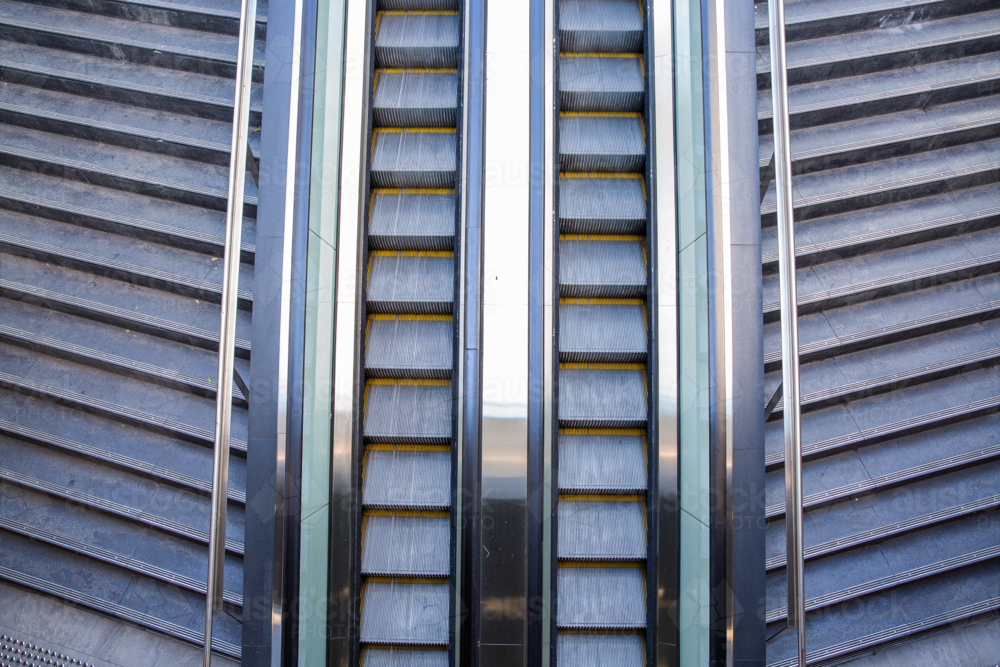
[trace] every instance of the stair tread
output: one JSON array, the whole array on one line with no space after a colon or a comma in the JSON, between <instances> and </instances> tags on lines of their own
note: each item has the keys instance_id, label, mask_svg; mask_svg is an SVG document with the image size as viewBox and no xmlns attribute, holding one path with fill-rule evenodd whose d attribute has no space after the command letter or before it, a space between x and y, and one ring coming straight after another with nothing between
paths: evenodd
<instances>
[{"instance_id":1,"label":"stair tread","mask_svg":"<svg viewBox=\"0 0 1000 667\"><path fill-rule=\"evenodd\" d=\"M3 0L0 4L0 25L12 26L19 25L46 31L56 35L64 35L105 42L111 45L138 45L164 53L188 54L196 57L216 59L235 65L239 39L234 36L142 22L41 5L30 5L12 0ZM263 65L264 44L259 39L255 47L255 64L259 67Z\"/></svg>"},{"instance_id":2,"label":"stair tread","mask_svg":"<svg viewBox=\"0 0 1000 667\"><path fill-rule=\"evenodd\" d=\"M59 256L134 275L190 287L206 293L201 298L217 302L222 289L222 258L152 243L119 235L31 216L0 210L0 247L6 245L32 249L40 256L57 263ZM240 299L252 301L253 274L252 266L241 265L239 287Z\"/></svg>"},{"instance_id":3,"label":"stair tread","mask_svg":"<svg viewBox=\"0 0 1000 667\"><path fill-rule=\"evenodd\" d=\"M1000 73L1000 53L990 53L970 57L918 65L906 68L825 81L789 86L789 111L792 116L814 108L830 108L857 103L868 98L877 99L900 95L909 91L926 92L977 77L992 79ZM771 118L771 93L765 90L758 93L758 118Z\"/></svg>"},{"instance_id":4,"label":"stair tread","mask_svg":"<svg viewBox=\"0 0 1000 667\"><path fill-rule=\"evenodd\" d=\"M34 160L51 166L50 173L56 173L60 167L94 171L144 183L200 194L210 198L225 200L228 196L228 168L165 155L152 156L144 151L62 136L25 128L7 126L0 147L0 151L13 155L35 155ZM256 205L256 187L248 173L246 187L245 202ZM160 196L169 200L172 196Z\"/></svg>"},{"instance_id":5,"label":"stair tread","mask_svg":"<svg viewBox=\"0 0 1000 667\"><path fill-rule=\"evenodd\" d=\"M227 79L211 75L158 68L139 64L120 62L89 55L0 40L0 51L3 55L2 63L15 70L5 75L5 79L17 83L21 78L17 71L37 72L59 78L65 77L142 92L150 92L186 100L204 101L228 109L231 117L235 84ZM263 92L260 84L254 84L251 89L251 110L260 113Z\"/></svg>"},{"instance_id":6,"label":"stair tread","mask_svg":"<svg viewBox=\"0 0 1000 667\"><path fill-rule=\"evenodd\" d=\"M86 568L92 572L90 577L77 577L81 558L47 545L32 542L8 534L3 542L4 564L0 577L9 578L11 574L18 573L46 583L54 584L61 597L73 599L87 606L143 624L191 641L200 637L204 624L204 598L170 586L142 580L134 575L119 568L89 561ZM218 649L232 654L238 652L240 641L240 627L224 619L213 631L219 634ZM144 597L136 594L144 588L149 592Z\"/></svg>"},{"instance_id":7,"label":"stair tread","mask_svg":"<svg viewBox=\"0 0 1000 667\"><path fill-rule=\"evenodd\" d=\"M215 244L220 252L224 248L225 212L128 192L116 189L0 165L3 185L0 189L0 197L20 202L31 209L38 207L57 209L62 219L73 219L99 220L135 234L156 233L173 241L173 237L179 237L209 248ZM253 218L244 216L244 252L253 250L256 222Z\"/></svg>"},{"instance_id":8,"label":"stair tread","mask_svg":"<svg viewBox=\"0 0 1000 667\"><path fill-rule=\"evenodd\" d=\"M844 61L857 61L885 54L923 48L933 44L949 44L976 36L994 35L1000 14L999 10L987 10L980 12L893 26L871 30L792 41L787 44L787 66L790 72L807 64L834 63ZM770 50L766 48L757 48L757 73L770 72Z\"/></svg>"}]
</instances>

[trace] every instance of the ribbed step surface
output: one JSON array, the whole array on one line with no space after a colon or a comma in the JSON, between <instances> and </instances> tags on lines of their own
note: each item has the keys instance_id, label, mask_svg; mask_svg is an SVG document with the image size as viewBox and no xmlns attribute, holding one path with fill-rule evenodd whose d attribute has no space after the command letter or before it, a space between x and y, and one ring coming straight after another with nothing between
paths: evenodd
<instances>
[{"instance_id":1,"label":"ribbed step surface","mask_svg":"<svg viewBox=\"0 0 1000 667\"><path fill-rule=\"evenodd\" d=\"M203 641L219 317L239 3L223 0L196 9L173 3L55 0L28 2L0 0L0 136L0 543L3 549L1 577L15 584L196 645ZM247 398L236 389L234 399L224 597L236 615L242 606ZM257 189L248 175L237 322L237 370L248 377ZM259 127L266 4L259 5L251 127ZM221 614L215 621L214 644L218 651L240 658L241 626ZM251 147L259 150L259 131L250 131Z\"/></svg>"},{"instance_id":2,"label":"ribbed step surface","mask_svg":"<svg viewBox=\"0 0 1000 667\"><path fill-rule=\"evenodd\" d=\"M361 554L355 566L361 572L360 638L363 664L390 667L436 667L447 665L451 617L453 458L453 371L455 367L456 223L459 158L458 107L460 33L458 3L450 0L379 0L374 36L373 139L369 165L371 196L366 223L369 258L359 277L365 281L364 375Z\"/></svg>"},{"instance_id":3,"label":"ribbed step surface","mask_svg":"<svg viewBox=\"0 0 1000 667\"><path fill-rule=\"evenodd\" d=\"M1000 606L996 484L1000 479L1000 402L997 250L1000 246L1000 157L1000 40L1000 7L995 2L845 3L803 0L788 5L787 22L802 390L806 569L807 645L810 665L848 659L975 619ZM778 631L786 619L782 418L784 403L779 403L766 427L767 605L768 635ZM774 184L762 200L766 405L781 377ZM770 70L766 4L757 4L760 165L763 172L772 155ZM794 665L794 633L767 647L768 665ZM937 664L933 651L917 658L916 665Z\"/></svg>"},{"instance_id":4,"label":"ribbed step surface","mask_svg":"<svg viewBox=\"0 0 1000 667\"><path fill-rule=\"evenodd\" d=\"M560 52L558 67L560 117L558 131L560 181L558 230L559 276L558 336L559 356L558 438L557 571L553 573L558 598L556 659L561 667L613 664L631 667L645 664L646 588L644 569L647 556L646 522L647 460L647 288L644 112L646 99L643 53L644 17L641 3L615 0L562 0L559 10Z\"/></svg>"}]
</instances>

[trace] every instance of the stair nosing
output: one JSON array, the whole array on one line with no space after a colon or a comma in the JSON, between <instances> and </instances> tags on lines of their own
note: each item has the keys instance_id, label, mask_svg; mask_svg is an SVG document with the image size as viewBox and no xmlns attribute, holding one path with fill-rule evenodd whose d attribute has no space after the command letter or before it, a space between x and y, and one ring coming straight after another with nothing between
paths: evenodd
<instances>
[{"instance_id":1,"label":"stair nosing","mask_svg":"<svg viewBox=\"0 0 1000 667\"><path fill-rule=\"evenodd\" d=\"M4 517L0 517L0 529L8 531L48 544L52 546L97 560L167 583L204 595L206 591L206 585L186 575L182 575L128 556L121 555L86 543ZM224 600L242 608L242 594L231 591L223 590Z\"/></svg>"},{"instance_id":2,"label":"stair nosing","mask_svg":"<svg viewBox=\"0 0 1000 667\"><path fill-rule=\"evenodd\" d=\"M89 85L105 88L110 87L148 95L174 99L189 103L194 102L222 108L227 112L227 116L231 116L234 102L230 99L149 86L127 81L94 77L67 70L62 70L40 66L29 63L11 61L0 58L0 71L12 70L54 78L75 81ZM260 115L262 111L262 105L251 104L250 110L252 114Z\"/></svg>"},{"instance_id":3,"label":"stair nosing","mask_svg":"<svg viewBox=\"0 0 1000 667\"><path fill-rule=\"evenodd\" d=\"M119 405L106 401L46 384L19 377L0 371L0 387L63 404L67 403L84 410L105 415L113 415L115 419L125 420L142 428L155 430L177 438L208 447L214 447L214 433L207 430ZM233 438L230 442L230 450L245 454L247 450L247 442Z\"/></svg>"},{"instance_id":4,"label":"stair nosing","mask_svg":"<svg viewBox=\"0 0 1000 667\"><path fill-rule=\"evenodd\" d=\"M908 519L822 543L805 549L804 554L806 561L827 556L863 545L873 543L963 517L985 511L1000 508L1000 494L999 494ZM786 568L786 554L781 554L767 559L764 569L768 572Z\"/></svg>"},{"instance_id":5,"label":"stair nosing","mask_svg":"<svg viewBox=\"0 0 1000 667\"><path fill-rule=\"evenodd\" d=\"M991 348L982 351L888 374L809 393L801 396L800 403L804 409L815 409L836 403L850 401L853 394L874 395L873 390L905 382L909 386L913 386L912 380L929 376L933 379L943 372L950 371L959 372L968 365L991 361L1000 361L1000 348ZM768 421L777 421L776 415L782 414L784 401L780 399L774 408Z\"/></svg>"},{"instance_id":6,"label":"stair nosing","mask_svg":"<svg viewBox=\"0 0 1000 667\"><path fill-rule=\"evenodd\" d=\"M979 400L862 430L802 446L803 461L845 450L882 442L917 432L935 429L958 420L970 419L1000 410L1000 395ZM776 452L765 456L765 469L773 469L784 466L784 452Z\"/></svg>"},{"instance_id":7,"label":"stair nosing","mask_svg":"<svg viewBox=\"0 0 1000 667\"><path fill-rule=\"evenodd\" d=\"M24 203L40 209L49 209L129 228L142 232L149 232L182 239L187 242L214 246L214 250L225 250L225 238L180 228L83 207L72 204L7 190L0 187L0 205L5 201ZM255 244L243 242L241 246L241 254L251 256L256 252ZM46 215L31 213L47 219L56 219ZM58 222L68 222L59 217ZM21 212L19 209L9 209Z\"/></svg>"},{"instance_id":8,"label":"stair nosing","mask_svg":"<svg viewBox=\"0 0 1000 667\"><path fill-rule=\"evenodd\" d=\"M898 294L921 290L920 281L934 279L934 285L946 284L991 272L1000 271L1000 254L992 254L968 259L837 288L810 293L797 298L797 310L800 315L838 307L838 301L857 299L871 295L871 299L876 299L879 292L891 288L894 294ZM775 315L780 314L780 302L764 303L763 313L766 321L773 321ZM0 243L4 239L0 234ZM975 271L981 269L982 273Z\"/></svg>"},{"instance_id":9,"label":"stair nosing","mask_svg":"<svg viewBox=\"0 0 1000 667\"><path fill-rule=\"evenodd\" d=\"M92 163L67 159L52 155L0 144L0 153L17 158L46 164L101 177L121 180L136 184L141 187L151 186L156 188L175 192L182 196L191 195L202 197L215 203L218 210L225 211L228 200L228 192L224 190L167 179L157 179L148 175L117 169L112 169ZM257 208L258 201L255 195L244 195L244 207ZM146 195L170 201L178 201L174 198ZM112 186L101 186L118 190ZM177 203L187 204L181 201Z\"/></svg>"},{"instance_id":10,"label":"stair nosing","mask_svg":"<svg viewBox=\"0 0 1000 667\"><path fill-rule=\"evenodd\" d=\"M949 324L953 327L971 317L987 318L992 316L1000 307L1000 301L988 301L971 306L903 322L888 326L870 329L843 336L837 336L799 346L800 359L805 363L813 359L826 358L838 354L835 350L842 349L849 350L864 349L881 344L877 342L889 336L908 334L906 338L918 337L929 327ZM764 354L765 372L776 370L781 367L781 350Z\"/></svg>"},{"instance_id":11,"label":"stair nosing","mask_svg":"<svg viewBox=\"0 0 1000 667\"><path fill-rule=\"evenodd\" d=\"M965 213L929 221L843 238L832 241L802 246L796 249L796 259L861 245L922 232L969 222L983 220L1000 215L1000 207ZM775 266L778 261L778 252L762 255L762 266Z\"/></svg>"},{"instance_id":12,"label":"stair nosing","mask_svg":"<svg viewBox=\"0 0 1000 667\"><path fill-rule=\"evenodd\" d=\"M0 279L0 296L5 296L4 292L9 292L48 303L59 303L73 312L81 310L99 314L120 322L129 322L133 326L137 325L153 335L173 340L182 337L184 342L214 351L218 349L219 337L217 333L143 314L138 313L64 294L28 285ZM251 342L236 338L236 348L241 357L249 358ZM105 321L98 317L87 316L94 321ZM163 333L173 333L176 337L164 336ZM190 342L193 340L200 341L201 345Z\"/></svg>"},{"instance_id":13,"label":"stair nosing","mask_svg":"<svg viewBox=\"0 0 1000 667\"><path fill-rule=\"evenodd\" d=\"M193 296L214 303L221 303L222 295L222 286L214 283L138 265L131 264L74 250L16 237L0 233L0 248L15 248L23 251L33 258L39 255L46 257L49 262L107 277L119 274L145 279L139 283L148 283L156 289L184 296ZM248 307L253 303L253 295L251 291L237 289L238 300ZM133 283L138 282L130 279L125 282Z\"/></svg>"},{"instance_id":14,"label":"stair nosing","mask_svg":"<svg viewBox=\"0 0 1000 667\"><path fill-rule=\"evenodd\" d=\"M179 487L192 489L206 495L211 495L211 484L194 477L136 459L64 438L5 420L0 419L0 433L21 440L29 441L49 447L54 447L75 453L84 457L127 469L133 473L143 475ZM246 501L245 492L229 487L228 500L244 506Z\"/></svg>"},{"instance_id":15,"label":"stair nosing","mask_svg":"<svg viewBox=\"0 0 1000 667\"><path fill-rule=\"evenodd\" d=\"M166 383L187 389L206 397L215 397L217 392L217 383L204 380L200 378L89 348L0 324L0 340L31 349L44 349L52 356L71 360L77 363L92 364L104 369L110 366L121 370L112 371L132 377L138 376L150 378L159 383ZM242 406L246 406L246 400L239 388L235 385L232 391L234 400Z\"/></svg>"},{"instance_id":16,"label":"stair nosing","mask_svg":"<svg viewBox=\"0 0 1000 667\"><path fill-rule=\"evenodd\" d=\"M1000 458L1000 444L972 451L870 478L824 491L805 496L802 502L803 510L823 506L865 493L872 493L888 489L903 483L916 481L961 470L968 467ZM785 503L781 502L765 507L765 519L771 520L785 515Z\"/></svg>"},{"instance_id":17,"label":"stair nosing","mask_svg":"<svg viewBox=\"0 0 1000 667\"><path fill-rule=\"evenodd\" d=\"M1000 546L994 546L957 556L861 584L806 600L806 612L811 611L859 597L882 591L961 568L980 563L1000 556ZM787 617L787 607L782 607L766 612L766 623L771 623Z\"/></svg>"},{"instance_id":18,"label":"stair nosing","mask_svg":"<svg viewBox=\"0 0 1000 667\"><path fill-rule=\"evenodd\" d=\"M123 518L160 531L178 536L189 541L207 545L210 537L207 532L181 523L118 503L70 489L4 468L0 467L0 479L9 483L29 488L34 491L83 505L108 514ZM235 540L226 538L226 551L240 556L244 555L244 546Z\"/></svg>"},{"instance_id":19,"label":"stair nosing","mask_svg":"<svg viewBox=\"0 0 1000 667\"><path fill-rule=\"evenodd\" d=\"M995 171L1000 169L1000 161L994 161L938 172L850 189L842 191L798 199L792 203L798 219L806 209L837 202L845 202L879 194L886 194L924 185L952 180L966 176ZM775 215L777 210L776 204L761 205L761 217ZM863 206L860 208L873 208L870 206Z\"/></svg>"},{"instance_id":20,"label":"stair nosing","mask_svg":"<svg viewBox=\"0 0 1000 667\"><path fill-rule=\"evenodd\" d=\"M41 591L59 598L135 623L141 627L148 627L197 645L204 645L204 634L141 612L130 609L119 604L107 601L34 576L25 574L0 564L0 577L7 580L32 589ZM241 647L219 639L213 639L212 645L222 653L240 659Z\"/></svg>"}]
</instances>

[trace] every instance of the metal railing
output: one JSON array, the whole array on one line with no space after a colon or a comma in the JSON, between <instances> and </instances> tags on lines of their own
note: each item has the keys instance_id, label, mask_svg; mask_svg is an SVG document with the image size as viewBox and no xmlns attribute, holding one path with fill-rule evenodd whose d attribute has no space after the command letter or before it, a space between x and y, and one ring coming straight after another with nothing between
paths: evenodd
<instances>
[{"instance_id":1,"label":"metal railing","mask_svg":"<svg viewBox=\"0 0 1000 667\"><path fill-rule=\"evenodd\" d=\"M207 579L203 666L210 667L214 611L223 609L223 599L230 436L233 393L237 303L246 172L249 168L256 182L256 164L248 145L251 79L256 28L256 0L243 0L240 20L227 210L220 326L211 506ZM240 380L240 389L248 400L246 385Z\"/></svg>"},{"instance_id":2,"label":"metal railing","mask_svg":"<svg viewBox=\"0 0 1000 667\"><path fill-rule=\"evenodd\" d=\"M797 630L797 659L799 667L806 666L802 467L801 418L798 341L796 271L789 117L783 0L769 0L771 76L774 155L767 171L773 173L776 187L782 364L782 382L769 405L772 411L780 393L784 395L783 425L784 443L787 604L787 627L769 642L790 631Z\"/></svg>"}]
</instances>

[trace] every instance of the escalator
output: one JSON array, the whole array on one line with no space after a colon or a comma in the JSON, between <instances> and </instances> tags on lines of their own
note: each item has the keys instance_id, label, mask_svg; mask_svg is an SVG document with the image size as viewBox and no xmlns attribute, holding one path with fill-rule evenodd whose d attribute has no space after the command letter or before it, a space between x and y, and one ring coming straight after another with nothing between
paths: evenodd
<instances>
[{"instance_id":1,"label":"escalator","mask_svg":"<svg viewBox=\"0 0 1000 667\"><path fill-rule=\"evenodd\" d=\"M557 565L555 587L556 663L562 667L610 664L633 666L645 665L647 616L647 403L647 242L644 32L642 5L634 0L563 0L559 3L558 124L559 183L558 196L558 426L554 469L558 471L558 499L554 518Z\"/></svg>"},{"instance_id":2,"label":"escalator","mask_svg":"<svg viewBox=\"0 0 1000 667\"><path fill-rule=\"evenodd\" d=\"M966 0L871 3L802 0L787 3L786 19L802 389L806 627L809 664L831 664L879 651L894 665L893 646L918 640L928 664L952 663L956 647L975 664L995 663L995 646L966 644L960 629L994 617L1000 605L1000 497L996 494L1000 471L1000 376L996 373L1000 354L1000 71L1000 2ZM786 616L781 403L766 424L767 614L768 636L778 632ZM774 186L762 200L765 348L765 404L781 380ZM771 158L771 101L766 4L756 4L761 170ZM768 646L768 665L795 665L794 634Z\"/></svg>"},{"instance_id":3,"label":"escalator","mask_svg":"<svg viewBox=\"0 0 1000 667\"><path fill-rule=\"evenodd\" d=\"M361 551L357 585L361 593L359 633L361 662L368 667L387 665L448 665L451 633L454 537L452 513L455 494L453 380L456 364L456 292L457 166L460 160L459 117L460 14L458 1L380 0L373 27L374 53L369 199L365 243L367 260L362 269L365 312L363 338L364 378L360 517Z\"/></svg>"},{"instance_id":4,"label":"escalator","mask_svg":"<svg viewBox=\"0 0 1000 667\"><path fill-rule=\"evenodd\" d=\"M189 664L201 651L163 636L198 646L203 640L220 298L240 3L227 0L196 8L172 2L143 3L118 0L1 0L0 5L0 537L0 579L37 604L23 604L19 624L59 642L70 636L72 606L104 613L109 625L89 625L87 641L102 661L149 662L127 651L156 651L165 664ZM234 399L224 597L230 614L215 616L215 650L238 660L240 656L246 455L247 397L237 390ZM249 365L257 188L248 176L235 365L245 378ZM259 4L250 143L258 152L267 5ZM43 609L57 609L54 619L40 617Z\"/></svg>"}]
</instances>

